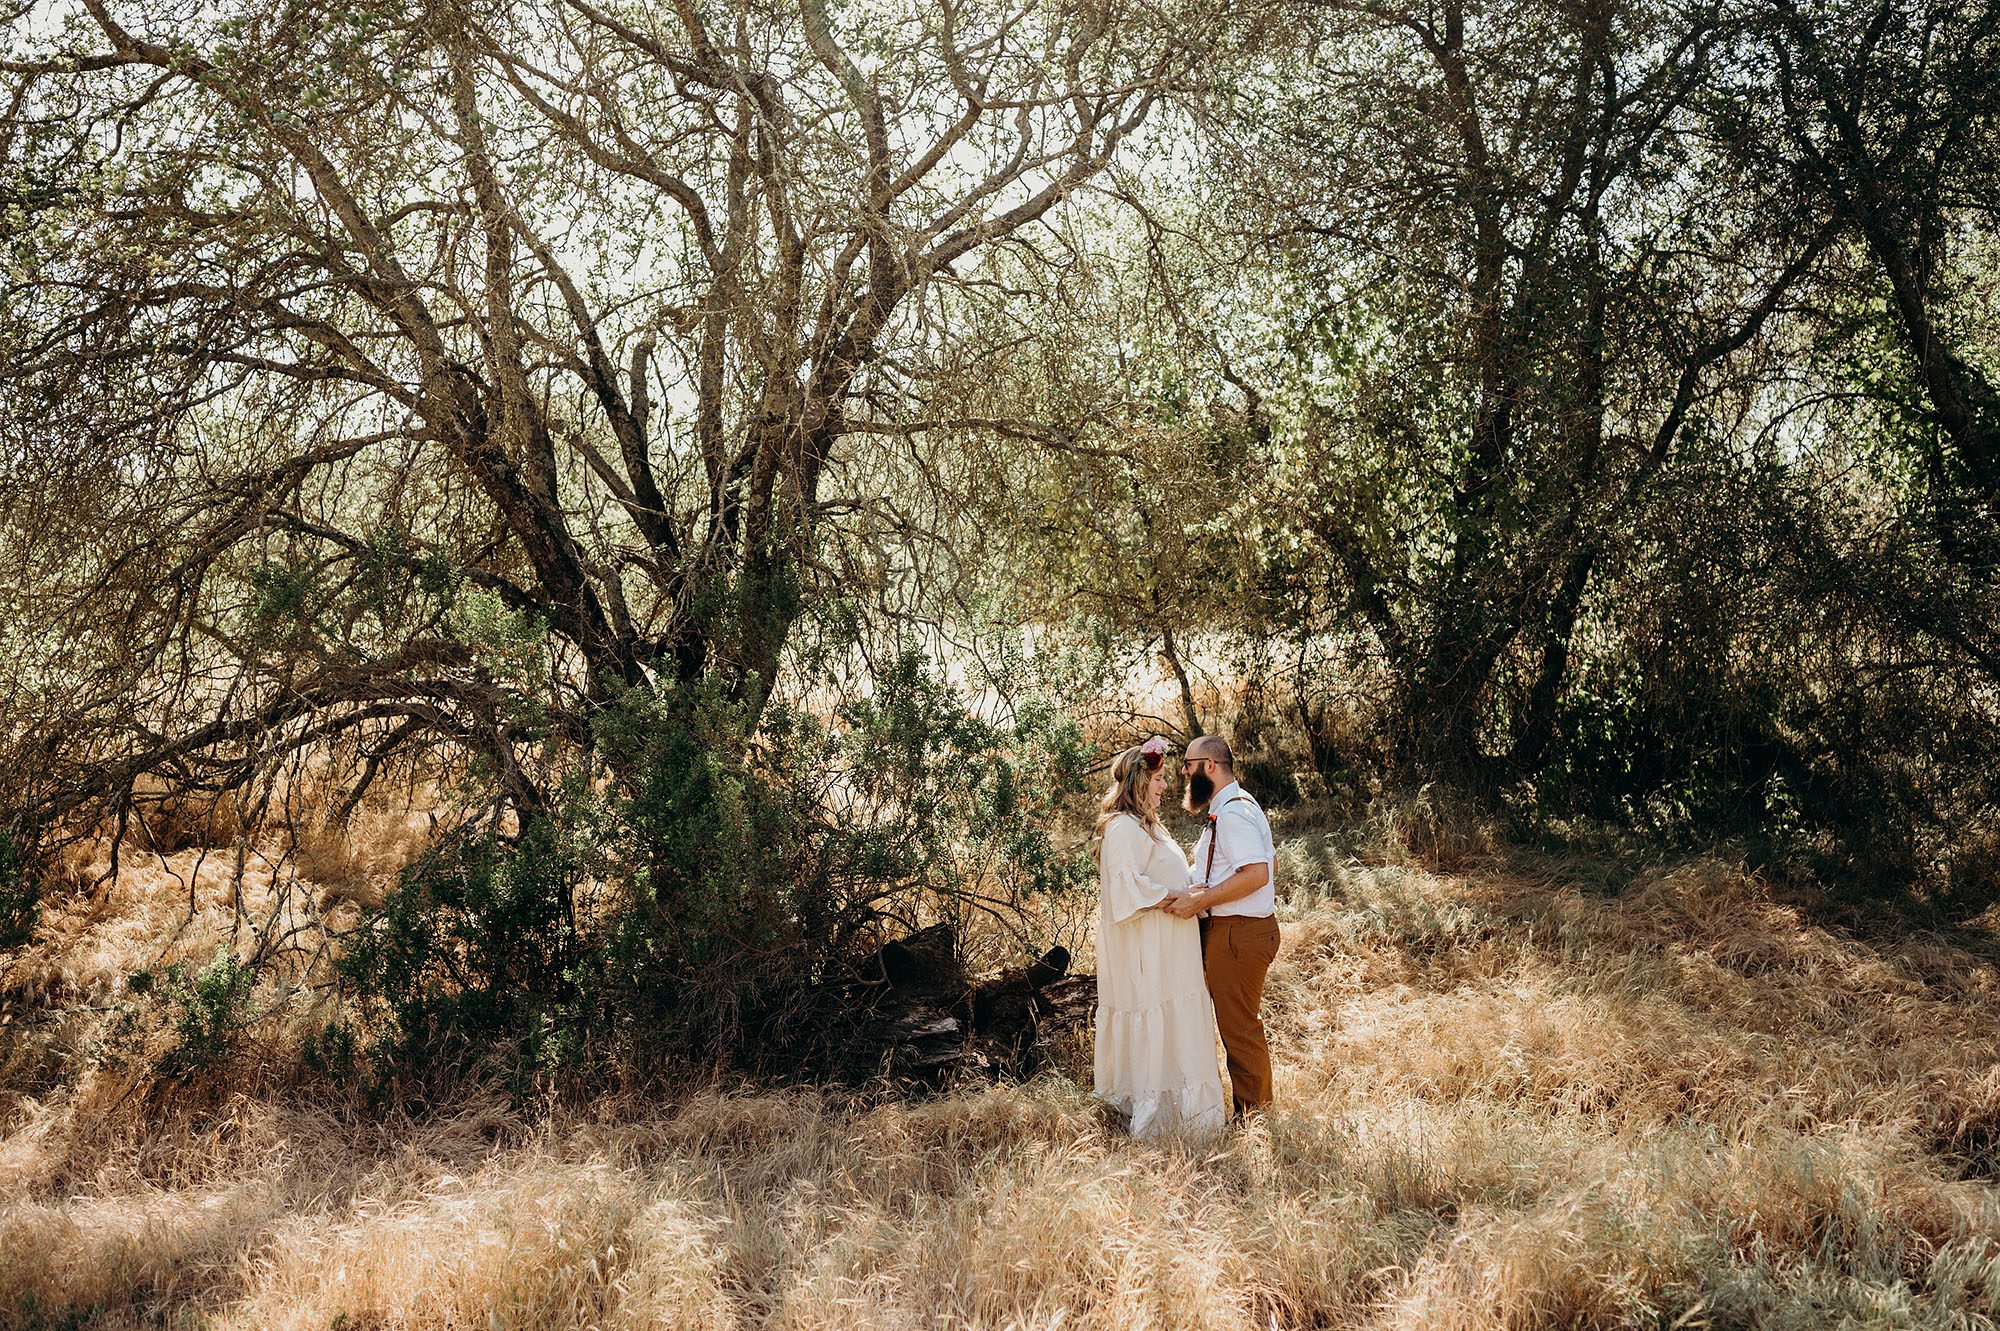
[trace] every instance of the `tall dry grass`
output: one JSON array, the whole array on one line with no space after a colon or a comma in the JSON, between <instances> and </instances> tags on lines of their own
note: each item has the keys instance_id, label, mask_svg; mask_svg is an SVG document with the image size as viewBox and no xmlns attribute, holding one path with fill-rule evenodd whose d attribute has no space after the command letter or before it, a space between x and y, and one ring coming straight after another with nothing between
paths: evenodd
<instances>
[{"instance_id":1,"label":"tall dry grass","mask_svg":"<svg viewBox=\"0 0 2000 1331\"><path fill-rule=\"evenodd\" d=\"M1720 863L1683 864L1609 896L1580 890L1565 874L1509 870L1471 834L1418 828L1394 863L1359 863L1339 835L1294 835L1280 850L1288 936L1268 996L1283 1108L1224 1140L1139 1144L1107 1133L1080 1086L1087 1050L1071 1050L1069 1074L905 1104L813 1092L698 1091L669 1104L625 1099L530 1119L475 1101L415 1122L368 1119L294 1097L252 1096L143 1123L94 1113L87 1077L14 1099L0 1143L0 1321L10 1326L915 1328L1992 1326L2000 1307L2000 1027L1993 1006L2000 975L1980 939L1863 940L1818 924L1753 878ZM146 905L131 901L35 963L83 996Z\"/></svg>"}]
</instances>

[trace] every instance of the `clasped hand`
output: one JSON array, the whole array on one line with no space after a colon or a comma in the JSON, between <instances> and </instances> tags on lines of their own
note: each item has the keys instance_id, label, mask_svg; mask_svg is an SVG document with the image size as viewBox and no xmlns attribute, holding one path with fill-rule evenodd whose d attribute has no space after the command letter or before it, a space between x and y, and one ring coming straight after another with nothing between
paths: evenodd
<instances>
[{"instance_id":1,"label":"clasped hand","mask_svg":"<svg viewBox=\"0 0 2000 1331\"><path fill-rule=\"evenodd\" d=\"M1199 889L1190 891L1171 893L1159 903L1159 908L1178 918L1188 919L1196 917L1203 907L1200 899L1204 894Z\"/></svg>"}]
</instances>

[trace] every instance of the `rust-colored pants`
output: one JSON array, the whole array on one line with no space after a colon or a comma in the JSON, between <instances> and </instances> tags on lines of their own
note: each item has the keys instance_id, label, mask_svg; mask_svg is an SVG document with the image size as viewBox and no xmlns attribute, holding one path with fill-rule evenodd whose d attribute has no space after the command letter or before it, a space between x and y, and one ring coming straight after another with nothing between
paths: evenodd
<instances>
[{"instance_id":1,"label":"rust-colored pants","mask_svg":"<svg viewBox=\"0 0 2000 1331\"><path fill-rule=\"evenodd\" d=\"M1278 950L1280 935L1276 917L1218 916L1201 919L1205 977L1224 1046L1236 1116L1269 1104L1272 1098L1272 1070L1260 1009L1266 973Z\"/></svg>"}]
</instances>

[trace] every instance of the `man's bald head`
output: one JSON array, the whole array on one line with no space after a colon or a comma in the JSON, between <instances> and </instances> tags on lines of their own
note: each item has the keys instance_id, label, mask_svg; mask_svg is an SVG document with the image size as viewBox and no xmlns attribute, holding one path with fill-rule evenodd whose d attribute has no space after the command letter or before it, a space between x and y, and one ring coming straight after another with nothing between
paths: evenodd
<instances>
[{"instance_id":1,"label":"man's bald head","mask_svg":"<svg viewBox=\"0 0 2000 1331\"><path fill-rule=\"evenodd\" d=\"M1184 755L1187 760L1211 760L1219 766L1233 770L1233 754L1227 741L1216 735L1204 735L1193 740L1187 747Z\"/></svg>"}]
</instances>

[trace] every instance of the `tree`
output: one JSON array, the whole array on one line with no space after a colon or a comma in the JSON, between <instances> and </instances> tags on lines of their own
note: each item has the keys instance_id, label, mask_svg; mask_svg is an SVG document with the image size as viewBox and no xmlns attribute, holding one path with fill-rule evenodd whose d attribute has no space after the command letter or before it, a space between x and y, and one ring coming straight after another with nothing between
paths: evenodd
<instances>
[{"instance_id":1,"label":"tree","mask_svg":"<svg viewBox=\"0 0 2000 1331\"><path fill-rule=\"evenodd\" d=\"M1547 757L1579 632L1605 553L1630 540L1637 508L1708 414L1729 411L1730 368L1786 306L1834 234L1828 219L1808 213L1757 215L1731 205L1737 187L1706 98L1733 31L1710 6L1471 7L1448 0L1440 5L1344 4L1328 8L1276 89L1262 82L1214 124L1241 144L1229 160L1250 164L1241 197L1290 259L1273 284L1295 316L1257 365L1295 530L1321 554L1297 569L1304 604L1332 573L1334 622L1364 625L1397 684L1401 750L1420 770L1482 786L1539 769Z\"/></svg>"},{"instance_id":2,"label":"tree","mask_svg":"<svg viewBox=\"0 0 2000 1331\"><path fill-rule=\"evenodd\" d=\"M287 755L347 742L358 760L348 808L387 762L430 745L473 757L511 806L533 815L548 799L550 753L589 751L594 717L632 688L702 689L754 727L809 594L836 495L829 480L906 390L898 356L952 336L931 314L986 249L1042 219L1106 166L1198 58L1197 21L1133 4L921 5L879 12L823 4L642 7L591 0L146 9L90 0L59 32L52 10L15 15L7 59L5 445L10 618L32 650L16 674L44 696L13 733L44 748L9 801L41 828L158 770L193 790L243 790Z\"/></svg>"},{"instance_id":3,"label":"tree","mask_svg":"<svg viewBox=\"0 0 2000 1331\"><path fill-rule=\"evenodd\" d=\"M2000 9L1950 0L1802 6L1793 0L1775 0L1757 13L1757 25L1775 77L1777 138L1793 155L1795 177L1864 249L1886 286L1896 327L1931 411L1932 474L1947 485L1968 484L1991 513L2000 507L2000 392L1963 346L1966 331L1951 306L1962 279L1953 262L1976 218L1991 225L2000 203Z\"/></svg>"}]
</instances>

